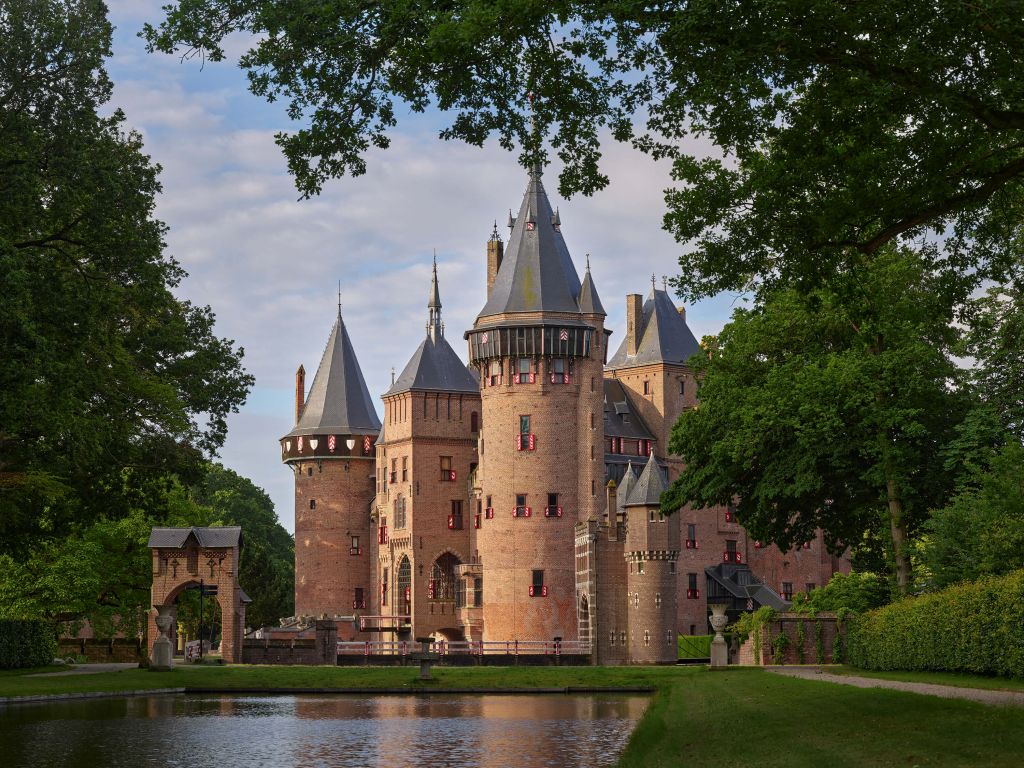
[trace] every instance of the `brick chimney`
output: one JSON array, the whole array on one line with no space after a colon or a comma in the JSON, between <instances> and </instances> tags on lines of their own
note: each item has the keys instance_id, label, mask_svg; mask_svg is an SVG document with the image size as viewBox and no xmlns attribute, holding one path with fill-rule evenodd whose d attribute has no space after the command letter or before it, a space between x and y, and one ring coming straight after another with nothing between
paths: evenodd
<instances>
[{"instance_id":1,"label":"brick chimney","mask_svg":"<svg viewBox=\"0 0 1024 768\"><path fill-rule=\"evenodd\" d=\"M642 330L643 316L643 300L641 294L629 294L626 298L627 305L626 310L626 351L628 355L636 355L640 339L640 335Z\"/></svg>"},{"instance_id":2,"label":"brick chimney","mask_svg":"<svg viewBox=\"0 0 1024 768\"><path fill-rule=\"evenodd\" d=\"M301 363L295 374L295 420L297 424L301 416L305 400L305 373L304 368Z\"/></svg>"},{"instance_id":3,"label":"brick chimney","mask_svg":"<svg viewBox=\"0 0 1024 768\"><path fill-rule=\"evenodd\" d=\"M496 277L501 265L503 257L503 243L498 235L496 227L495 230L487 244L487 297L490 298Z\"/></svg>"}]
</instances>

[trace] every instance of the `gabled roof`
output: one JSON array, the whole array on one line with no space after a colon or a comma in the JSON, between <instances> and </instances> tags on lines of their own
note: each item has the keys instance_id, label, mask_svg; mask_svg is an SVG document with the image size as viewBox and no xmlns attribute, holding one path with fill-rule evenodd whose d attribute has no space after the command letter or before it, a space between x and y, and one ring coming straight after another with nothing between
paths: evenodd
<instances>
[{"instance_id":1,"label":"gabled roof","mask_svg":"<svg viewBox=\"0 0 1024 768\"><path fill-rule=\"evenodd\" d=\"M604 395L604 430L605 436L623 437L629 439L656 439L653 434L635 409L629 394L617 379L603 379Z\"/></svg>"},{"instance_id":2,"label":"gabled roof","mask_svg":"<svg viewBox=\"0 0 1024 768\"><path fill-rule=\"evenodd\" d=\"M716 591L741 600L754 600L755 608L767 605L777 610L786 610L791 605L781 595L769 586L760 581L747 564L721 563L714 566L705 568L705 573L718 587Z\"/></svg>"},{"instance_id":3,"label":"gabled roof","mask_svg":"<svg viewBox=\"0 0 1024 768\"><path fill-rule=\"evenodd\" d=\"M491 293L477 319L502 313L548 311L579 313L580 281L561 233L561 226L552 209L541 180L541 171L538 165L531 171L529 181L518 215L514 220L508 244Z\"/></svg>"},{"instance_id":4,"label":"gabled roof","mask_svg":"<svg viewBox=\"0 0 1024 768\"><path fill-rule=\"evenodd\" d=\"M625 502L625 506L660 506L661 495L667 489L667 484L655 456L652 452L637 482L630 490L628 497Z\"/></svg>"},{"instance_id":5,"label":"gabled roof","mask_svg":"<svg viewBox=\"0 0 1024 768\"><path fill-rule=\"evenodd\" d=\"M428 308L427 337L420 345L401 374L384 395L392 395L412 390L479 393L479 383L444 337L444 330L441 321L441 302L438 289L437 266L435 258Z\"/></svg>"},{"instance_id":6,"label":"gabled roof","mask_svg":"<svg viewBox=\"0 0 1024 768\"><path fill-rule=\"evenodd\" d=\"M242 529L238 526L226 526L222 527L183 527L179 528L163 527L152 527L148 544L149 548L181 548L186 544L190 536L194 536L197 544L203 547L217 548L230 547L240 547L242 543Z\"/></svg>"},{"instance_id":7,"label":"gabled roof","mask_svg":"<svg viewBox=\"0 0 1024 768\"><path fill-rule=\"evenodd\" d=\"M323 356L310 388L299 421L286 437L323 433L376 435L382 426L375 409L339 309L338 315L332 330Z\"/></svg>"},{"instance_id":8,"label":"gabled roof","mask_svg":"<svg viewBox=\"0 0 1024 768\"><path fill-rule=\"evenodd\" d=\"M657 363L684 364L700 350L699 344L667 292L653 287L643 306L642 327L637 331L640 336L635 355L627 355L628 340L624 339L606 367L612 369Z\"/></svg>"}]
</instances>

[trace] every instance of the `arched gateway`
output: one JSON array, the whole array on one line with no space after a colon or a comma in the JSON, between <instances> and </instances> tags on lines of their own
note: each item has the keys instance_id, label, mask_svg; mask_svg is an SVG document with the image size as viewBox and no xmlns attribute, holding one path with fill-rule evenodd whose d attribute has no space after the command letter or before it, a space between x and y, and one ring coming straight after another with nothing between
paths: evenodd
<instances>
[{"instance_id":1,"label":"arched gateway","mask_svg":"<svg viewBox=\"0 0 1024 768\"><path fill-rule=\"evenodd\" d=\"M241 527L217 527L211 528L189 527L185 528L153 528L148 543L152 556L153 577L151 593L152 610L149 618L148 645L150 658L159 632L156 621L157 615L175 617L177 599L184 590L192 586L216 587L217 598L221 611L222 630L221 651L223 660L228 663L240 662L245 618L245 603L250 601L242 592L238 580L239 557L242 546Z\"/></svg>"}]
</instances>

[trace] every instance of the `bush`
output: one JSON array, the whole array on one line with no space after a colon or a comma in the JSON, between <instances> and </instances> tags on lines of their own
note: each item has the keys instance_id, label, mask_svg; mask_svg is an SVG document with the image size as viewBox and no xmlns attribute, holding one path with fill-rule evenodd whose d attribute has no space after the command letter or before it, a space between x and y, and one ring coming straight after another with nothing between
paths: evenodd
<instances>
[{"instance_id":1,"label":"bush","mask_svg":"<svg viewBox=\"0 0 1024 768\"><path fill-rule=\"evenodd\" d=\"M870 572L855 572L847 575L839 573L834 574L826 586L812 590L809 594L801 593L795 594L791 610L803 613L837 612L844 609L858 613L883 606L890 601L890 589L884 577Z\"/></svg>"},{"instance_id":2,"label":"bush","mask_svg":"<svg viewBox=\"0 0 1024 768\"><path fill-rule=\"evenodd\" d=\"M939 592L902 600L887 606L852 618L848 632L848 659L851 664L864 669L942 671L1005 676L1024 676L1024 569L1002 577L990 577L948 588Z\"/></svg>"},{"instance_id":3,"label":"bush","mask_svg":"<svg viewBox=\"0 0 1024 768\"><path fill-rule=\"evenodd\" d=\"M53 626L48 622L40 620L0 620L0 668L6 669L43 666L51 663L57 651L57 642Z\"/></svg>"},{"instance_id":4,"label":"bush","mask_svg":"<svg viewBox=\"0 0 1024 768\"><path fill-rule=\"evenodd\" d=\"M677 638L677 658L682 659L701 659L710 657L710 649L713 635L687 636L679 635Z\"/></svg>"}]
</instances>

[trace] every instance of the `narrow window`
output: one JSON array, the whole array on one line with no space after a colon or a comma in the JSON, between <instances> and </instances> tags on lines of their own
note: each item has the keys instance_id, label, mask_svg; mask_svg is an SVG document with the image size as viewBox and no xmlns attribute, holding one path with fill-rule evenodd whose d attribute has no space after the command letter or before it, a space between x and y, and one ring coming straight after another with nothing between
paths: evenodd
<instances>
[{"instance_id":1,"label":"narrow window","mask_svg":"<svg viewBox=\"0 0 1024 768\"><path fill-rule=\"evenodd\" d=\"M737 540L726 540L726 549L724 558L725 562L732 562L739 563L741 559L740 554L737 549Z\"/></svg>"},{"instance_id":2,"label":"narrow window","mask_svg":"<svg viewBox=\"0 0 1024 768\"><path fill-rule=\"evenodd\" d=\"M516 497L515 511L514 513L516 517L526 517L530 516L530 510L527 504L527 496L524 494L517 494Z\"/></svg>"},{"instance_id":3,"label":"narrow window","mask_svg":"<svg viewBox=\"0 0 1024 768\"><path fill-rule=\"evenodd\" d=\"M524 437L530 434L530 415L520 415L520 435L524 436Z\"/></svg>"},{"instance_id":4,"label":"narrow window","mask_svg":"<svg viewBox=\"0 0 1024 768\"><path fill-rule=\"evenodd\" d=\"M474 605L477 607L481 607L483 603L482 577L475 577L473 589L474 595Z\"/></svg>"},{"instance_id":5,"label":"narrow window","mask_svg":"<svg viewBox=\"0 0 1024 768\"><path fill-rule=\"evenodd\" d=\"M517 362L517 366L516 383L524 384L525 383L532 383L533 379L533 375L531 372L531 361L527 358L519 358Z\"/></svg>"},{"instance_id":6,"label":"narrow window","mask_svg":"<svg viewBox=\"0 0 1024 768\"><path fill-rule=\"evenodd\" d=\"M678 383L679 383L679 395L682 395L681 396L685 394L685 381L684 379L680 379Z\"/></svg>"},{"instance_id":7,"label":"narrow window","mask_svg":"<svg viewBox=\"0 0 1024 768\"><path fill-rule=\"evenodd\" d=\"M463 526L463 515L462 500L451 500L451 513L448 519L448 528L451 530L462 530Z\"/></svg>"},{"instance_id":8,"label":"narrow window","mask_svg":"<svg viewBox=\"0 0 1024 768\"><path fill-rule=\"evenodd\" d=\"M674 561L670 561L669 564L669 573L671 574L675 574L676 572L676 562Z\"/></svg>"},{"instance_id":9,"label":"narrow window","mask_svg":"<svg viewBox=\"0 0 1024 768\"><path fill-rule=\"evenodd\" d=\"M389 481L393 484L397 482L397 458L392 458L391 463L391 467Z\"/></svg>"},{"instance_id":10,"label":"narrow window","mask_svg":"<svg viewBox=\"0 0 1024 768\"><path fill-rule=\"evenodd\" d=\"M353 554L360 554L360 541L359 536L351 536L350 548Z\"/></svg>"},{"instance_id":11,"label":"narrow window","mask_svg":"<svg viewBox=\"0 0 1024 768\"><path fill-rule=\"evenodd\" d=\"M479 431L479 417L478 412L474 411L471 414L471 432L475 433Z\"/></svg>"},{"instance_id":12,"label":"narrow window","mask_svg":"<svg viewBox=\"0 0 1024 768\"><path fill-rule=\"evenodd\" d=\"M640 574L644 574L644 561L642 560L638 560L637 563L637 573Z\"/></svg>"},{"instance_id":13,"label":"narrow window","mask_svg":"<svg viewBox=\"0 0 1024 768\"><path fill-rule=\"evenodd\" d=\"M699 592L697 584L697 573L688 573L687 576L688 580L687 593L687 599L695 599L699 598Z\"/></svg>"},{"instance_id":14,"label":"narrow window","mask_svg":"<svg viewBox=\"0 0 1024 768\"><path fill-rule=\"evenodd\" d=\"M645 647L650 645L650 631L645 629L644 634L644 643Z\"/></svg>"},{"instance_id":15,"label":"narrow window","mask_svg":"<svg viewBox=\"0 0 1024 768\"><path fill-rule=\"evenodd\" d=\"M363 592L363 588L354 588L353 609L365 609L365 604Z\"/></svg>"},{"instance_id":16,"label":"narrow window","mask_svg":"<svg viewBox=\"0 0 1024 768\"><path fill-rule=\"evenodd\" d=\"M643 394L645 395L649 395L650 393L650 382L645 380L643 383Z\"/></svg>"},{"instance_id":17,"label":"narrow window","mask_svg":"<svg viewBox=\"0 0 1024 768\"><path fill-rule=\"evenodd\" d=\"M548 493L547 500L547 505L545 508L545 516L550 517L561 517L561 509L559 506L558 493Z\"/></svg>"},{"instance_id":18,"label":"narrow window","mask_svg":"<svg viewBox=\"0 0 1024 768\"><path fill-rule=\"evenodd\" d=\"M661 605L662 601L660 592L656 593L655 602L656 607L661 607Z\"/></svg>"},{"instance_id":19,"label":"narrow window","mask_svg":"<svg viewBox=\"0 0 1024 768\"><path fill-rule=\"evenodd\" d=\"M440 480L448 482L455 481L456 479L456 473L452 466L452 456L440 456Z\"/></svg>"},{"instance_id":20,"label":"narrow window","mask_svg":"<svg viewBox=\"0 0 1024 768\"><path fill-rule=\"evenodd\" d=\"M544 570L534 569L532 572L532 578L529 593L530 597L547 597L547 589L544 583Z\"/></svg>"},{"instance_id":21,"label":"narrow window","mask_svg":"<svg viewBox=\"0 0 1024 768\"><path fill-rule=\"evenodd\" d=\"M782 582L782 598L788 601L791 601L793 596L793 586L791 582Z\"/></svg>"},{"instance_id":22,"label":"narrow window","mask_svg":"<svg viewBox=\"0 0 1024 768\"><path fill-rule=\"evenodd\" d=\"M402 481L404 482L408 481L408 457L403 455L402 460Z\"/></svg>"},{"instance_id":23,"label":"narrow window","mask_svg":"<svg viewBox=\"0 0 1024 768\"><path fill-rule=\"evenodd\" d=\"M308 467L310 468L307 468L307 476L311 477L313 475L313 471L312 467Z\"/></svg>"},{"instance_id":24,"label":"narrow window","mask_svg":"<svg viewBox=\"0 0 1024 768\"><path fill-rule=\"evenodd\" d=\"M685 543L685 548L690 549L697 549L699 546L696 537L696 525L692 523L687 525L687 533Z\"/></svg>"},{"instance_id":25,"label":"narrow window","mask_svg":"<svg viewBox=\"0 0 1024 768\"><path fill-rule=\"evenodd\" d=\"M309 504L309 509L314 510L316 509L316 500L314 499L310 499Z\"/></svg>"}]
</instances>

